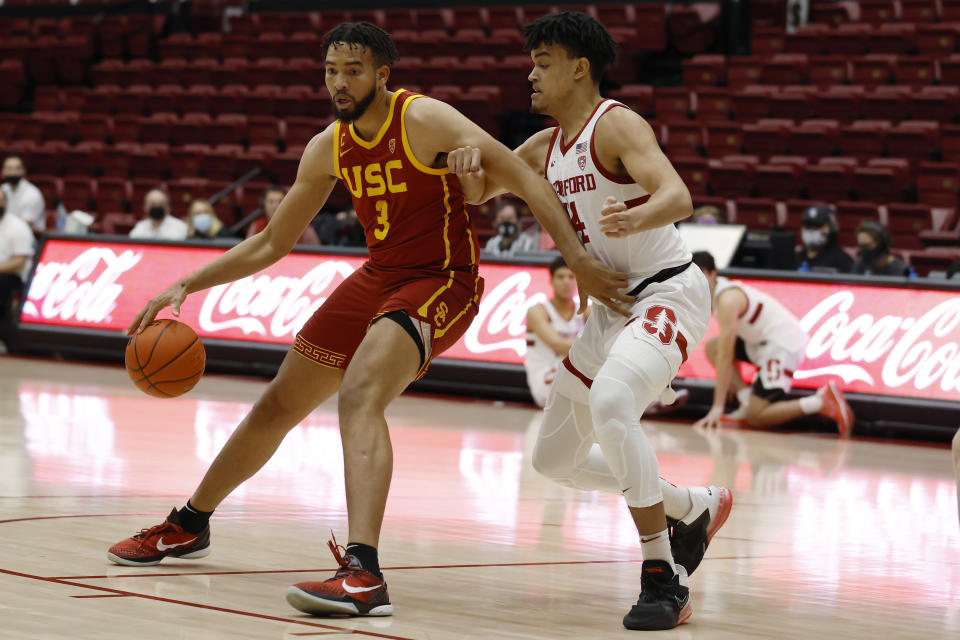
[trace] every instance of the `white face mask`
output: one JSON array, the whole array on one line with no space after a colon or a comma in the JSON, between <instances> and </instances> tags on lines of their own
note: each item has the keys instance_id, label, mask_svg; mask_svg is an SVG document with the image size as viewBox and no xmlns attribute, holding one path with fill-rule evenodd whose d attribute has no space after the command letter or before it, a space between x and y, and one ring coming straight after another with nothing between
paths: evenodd
<instances>
[{"instance_id":1,"label":"white face mask","mask_svg":"<svg viewBox=\"0 0 960 640\"><path fill-rule=\"evenodd\" d=\"M212 225L212 216L208 213L201 213L193 217L193 225L195 230L200 233L205 234L209 231Z\"/></svg>"},{"instance_id":2,"label":"white face mask","mask_svg":"<svg viewBox=\"0 0 960 640\"><path fill-rule=\"evenodd\" d=\"M827 241L827 236L821 229L802 229L802 241L805 246L813 248L819 248L824 246Z\"/></svg>"}]
</instances>

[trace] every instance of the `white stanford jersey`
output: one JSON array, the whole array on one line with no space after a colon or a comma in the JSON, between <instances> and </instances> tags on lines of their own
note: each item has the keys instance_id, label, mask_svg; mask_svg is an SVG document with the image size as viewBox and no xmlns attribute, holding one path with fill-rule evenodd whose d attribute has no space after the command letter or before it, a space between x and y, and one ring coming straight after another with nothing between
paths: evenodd
<instances>
[{"instance_id":1,"label":"white stanford jersey","mask_svg":"<svg viewBox=\"0 0 960 640\"><path fill-rule=\"evenodd\" d=\"M565 205L580 239L588 253L615 270L628 275L631 288L641 281L664 269L688 263L692 257L674 226L669 225L619 238L611 238L604 235L599 226L604 199L611 196L631 207L645 202L649 197L646 191L632 180L611 174L600 164L594 146L594 133L598 120L612 108L628 108L615 100L604 100L597 107L580 132L565 142L564 132L558 126L554 131L546 157L545 176L553 186L561 202Z\"/></svg>"},{"instance_id":2,"label":"white stanford jersey","mask_svg":"<svg viewBox=\"0 0 960 640\"><path fill-rule=\"evenodd\" d=\"M748 307L738 320L736 330L737 336L743 340L749 352L751 347L766 343L782 346L789 351L803 351L808 341L808 337L795 316L773 297L766 293L748 286L738 281L732 281L723 277L718 277L714 293L714 307L721 293L730 289L739 289L744 293L748 301Z\"/></svg>"},{"instance_id":3,"label":"white stanford jersey","mask_svg":"<svg viewBox=\"0 0 960 640\"><path fill-rule=\"evenodd\" d=\"M532 331L528 329L526 336L527 346L527 352L524 366L529 370L536 369L549 369L556 366L563 356L558 356L555 351ZM574 313L569 320L564 319L552 303L548 301L541 305L547 313L551 327L563 338L571 341L576 338L582 330L585 323L584 314Z\"/></svg>"}]
</instances>

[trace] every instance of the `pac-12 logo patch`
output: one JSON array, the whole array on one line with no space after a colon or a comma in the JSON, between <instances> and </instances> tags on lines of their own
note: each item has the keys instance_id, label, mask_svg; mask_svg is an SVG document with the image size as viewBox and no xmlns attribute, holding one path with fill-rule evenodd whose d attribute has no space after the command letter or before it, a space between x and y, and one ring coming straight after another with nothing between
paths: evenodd
<instances>
[{"instance_id":1,"label":"pac-12 logo patch","mask_svg":"<svg viewBox=\"0 0 960 640\"><path fill-rule=\"evenodd\" d=\"M393 154L395 151L396 146L396 142L395 138L391 138L388 142L388 147L391 154Z\"/></svg>"},{"instance_id":2,"label":"pac-12 logo patch","mask_svg":"<svg viewBox=\"0 0 960 640\"><path fill-rule=\"evenodd\" d=\"M585 169L586 161L586 156L579 156L578 159L578 165L581 171Z\"/></svg>"}]
</instances>

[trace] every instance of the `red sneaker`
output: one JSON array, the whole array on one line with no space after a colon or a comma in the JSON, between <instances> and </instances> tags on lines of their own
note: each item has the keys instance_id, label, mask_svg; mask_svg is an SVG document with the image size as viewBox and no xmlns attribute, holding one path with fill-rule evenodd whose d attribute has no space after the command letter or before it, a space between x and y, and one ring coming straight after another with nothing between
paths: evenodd
<instances>
[{"instance_id":1,"label":"red sneaker","mask_svg":"<svg viewBox=\"0 0 960 640\"><path fill-rule=\"evenodd\" d=\"M339 565L339 569L333 577L321 582L302 582L289 587L286 596L287 602L296 609L314 615L388 616L393 613L385 581L363 568L355 557L346 553L346 549L336 544L335 538L327 543ZM341 556L340 549L344 550Z\"/></svg>"},{"instance_id":2,"label":"red sneaker","mask_svg":"<svg viewBox=\"0 0 960 640\"><path fill-rule=\"evenodd\" d=\"M141 531L133 536L117 543L108 550L107 556L109 560L117 564L129 566L150 566L159 564L162 559L169 556L193 559L205 557L210 554L210 531L209 526L197 535L184 530L180 524L177 509L174 508L163 523Z\"/></svg>"},{"instance_id":3,"label":"red sneaker","mask_svg":"<svg viewBox=\"0 0 960 640\"><path fill-rule=\"evenodd\" d=\"M824 402L819 414L834 420L837 424L838 430L842 437L849 437L854 425L854 416L852 411L845 399L843 393L836 386L835 382L831 382L824 387L820 388L817 392L821 397Z\"/></svg>"}]
</instances>

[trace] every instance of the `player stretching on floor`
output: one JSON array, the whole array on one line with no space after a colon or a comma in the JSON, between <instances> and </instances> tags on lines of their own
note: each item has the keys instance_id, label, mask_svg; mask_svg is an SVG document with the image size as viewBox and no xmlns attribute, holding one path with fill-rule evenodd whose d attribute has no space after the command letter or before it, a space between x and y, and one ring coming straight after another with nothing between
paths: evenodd
<instances>
[{"instance_id":1,"label":"player stretching on floor","mask_svg":"<svg viewBox=\"0 0 960 640\"><path fill-rule=\"evenodd\" d=\"M598 489L623 495L636 523L643 554L640 598L622 621L630 629L670 629L691 615L687 573L696 569L708 542L729 514L733 496L727 488L680 489L658 479L657 457L639 422L643 410L667 390L683 361L705 334L710 312L709 286L672 224L691 215L692 205L687 189L659 147L649 124L621 103L601 98L598 85L605 66L615 61L615 41L600 23L581 12L565 12L540 18L526 29L526 46L535 65L528 79L533 83L532 110L553 117L561 126L537 133L515 151L531 167L545 175L564 204L587 252L630 277L631 317L623 317L601 307L594 310L557 373L532 457L536 470L562 484L586 490ZM482 149L459 149L449 160L462 179L469 201L478 203L510 188L481 168ZM672 556L665 513L674 520L674 550Z\"/></svg>"},{"instance_id":2,"label":"player stretching on floor","mask_svg":"<svg viewBox=\"0 0 960 640\"><path fill-rule=\"evenodd\" d=\"M273 381L222 449L185 507L171 512L166 521L110 547L108 558L122 565L155 565L168 555L197 559L210 553L209 515L233 490L267 463L287 433L317 406L339 390L338 408L343 449L349 533L343 556L334 541L329 544L340 567L333 579L297 584L288 590L287 601L301 611L317 614L389 615L393 610L378 562L377 549L392 470L392 449L384 413L386 406L426 369L431 360L459 339L476 313L483 286L477 267L479 248L459 182L446 168L446 153L466 145L482 148L489 174L525 199L577 275L581 288L611 304L622 299L627 280L584 252L551 188L513 154L447 104L401 90L389 91L386 85L397 51L388 34L368 23L345 23L333 29L324 39L326 82L338 120L311 140L304 151L295 182L266 228L199 270L182 278L150 301L130 325L129 333L143 328L167 305L177 313L189 294L256 273L288 254L340 178L350 191L366 236L370 259L339 286L302 328Z\"/></svg>"}]
</instances>

